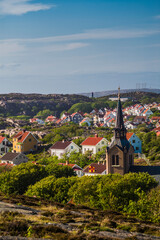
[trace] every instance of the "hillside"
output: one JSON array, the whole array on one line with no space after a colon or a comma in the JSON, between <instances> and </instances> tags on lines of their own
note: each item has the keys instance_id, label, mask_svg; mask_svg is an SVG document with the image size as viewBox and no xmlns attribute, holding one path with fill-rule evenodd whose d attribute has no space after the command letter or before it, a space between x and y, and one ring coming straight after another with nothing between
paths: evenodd
<instances>
[{"instance_id":1,"label":"hillside","mask_svg":"<svg viewBox=\"0 0 160 240\"><path fill-rule=\"evenodd\" d=\"M9 94L1 94L0 97L0 110L1 116L6 116L27 115L31 117L32 117L38 113L40 111L42 111L48 109L55 115L59 116L62 111L65 110L67 111L73 104L86 101L90 101L89 97L85 97L80 95L73 95L53 94L46 95L42 94L28 94L13 93Z\"/></svg>"},{"instance_id":2,"label":"hillside","mask_svg":"<svg viewBox=\"0 0 160 240\"><path fill-rule=\"evenodd\" d=\"M96 109L106 107L113 108L116 106L116 102L114 105L113 103L109 104L109 97L113 96L117 96L117 91L113 91L110 95L97 98L90 98L86 96L78 95L48 94L50 95L40 94L22 94L18 93L2 94L0 96L0 117L17 116L24 115L30 117L36 116L39 112L48 110L47 116L51 114L55 115L55 116L59 117L62 111L66 111L70 110L70 114L75 111L89 112L93 110L91 109L98 108ZM160 102L160 93L138 91L126 92L121 91L121 97L128 97L130 102L129 101L130 106L132 103L131 101L143 103L149 103L155 101ZM74 104L82 104L80 105L76 105Z\"/></svg>"},{"instance_id":3,"label":"hillside","mask_svg":"<svg viewBox=\"0 0 160 240\"><path fill-rule=\"evenodd\" d=\"M42 239L71 240L99 240L103 239L118 240L124 239L129 240L137 240L160 239L160 233L159 235L160 228L158 224L141 221L133 217L131 218L125 216L115 211L107 211L99 210L80 205L65 204L60 204L36 198L37 197L31 198L24 196L11 196L8 198L0 194L0 235L2 235L1 239Z\"/></svg>"}]
</instances>

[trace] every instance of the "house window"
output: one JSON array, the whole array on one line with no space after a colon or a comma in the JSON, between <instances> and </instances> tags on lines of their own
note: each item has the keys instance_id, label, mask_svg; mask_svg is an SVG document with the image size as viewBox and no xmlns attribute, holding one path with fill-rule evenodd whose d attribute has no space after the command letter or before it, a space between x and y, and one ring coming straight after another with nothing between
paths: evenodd
<instances>
[{"instance_id":1,"label":"house window","mask_svg":"<svg viewBox=\"0 0 160 240\"><path fill-rule=\"evenodd\" d=\"M136 147L136 150L139 150L139 147Z\"/></svg>"},{"instance_id":2,"label":"house window","mask_svg":"<svg viewBox=\"0 0 160 240\"><path fill-rule=\"evenodd\" d=\"M5 142L1 143L4 145L5 145Z\"/></svg>"},{"instance_id":3,"label":"house window","mask_svg":"<svg viewBox=\"0 0 160 240\"><path fill-rule=\"evenodd\" d=\"M100 151L100 148L98 148L98 151Z\"/></svg>"},{"instance_id":4,"label":"house window","mask_svg":"<svg viewBox=\"0 0 160 240\"><path fill-rule=\"evenodd\" d=\"M29 139L29 142L33 141L31 140L33 139Z\"/></svg>"},{"instance_id":5,"label":"house window","mask_svg":"<svg viewBox=\"0 0 160 240\"><path fill-rule=\"evenodd\" d=\"M135 143L135 140L133 140L132 143Z\"/></svg>"},{"instance_id":6,"label":"house window","mask_svg":"<svg viewBox=\"0 0 160 240\"><path fill-rule=\"evenodd\" d=\"M104 141L102 141L102 144L104 144Z\"/></svg>"},{"instance_id":7,"label":"house window","mask_svg":"<svg viewBox=\"0 0 160 240\"><path fill-rule=\"evenodd\" d=\"M71 146L71 149L73 149L73 146Z\"/></svg>"},{"instance_id":8,"label":"house window","mask_svg":"<svg viewBox=\"0 0 160 240\"><path fill-rule=\"evenodd\" d=\"M112 165L115 165L115 155L112 155Z\"/></svg>"},{"instance_id":9,"label":"house window","mask_svg":"<svg viewBox=\"0 0 160 240\"><path fill-rule=\"evenodd\" d=\"M4 148L1 148L1 151L4 151Z\"/></svg>"},{"instance_id":10,"label":"house window","mask_svg":"<svg viewBox=\"0 0 160 240\"><path fill-rule=\"evenodd\" d=\"M35 150L37 147L35 144L34 146Z\"/></svg>"}]
</instances>

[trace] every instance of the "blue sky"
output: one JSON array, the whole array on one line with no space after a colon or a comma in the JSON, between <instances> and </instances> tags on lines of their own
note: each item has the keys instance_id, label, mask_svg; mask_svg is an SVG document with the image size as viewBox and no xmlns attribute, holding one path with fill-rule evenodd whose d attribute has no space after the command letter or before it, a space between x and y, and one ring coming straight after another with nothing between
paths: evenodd
<instances>
[{"instance_id":1,"label":"blue sky","mask_svg":"<svg viewBox=\"0 0 160 240\"><path fill-rule=\"evenodd\" d=\"M121 89L132 88L136 88L137 83L142 85L144 82L148 88L160 88L160 0L44 0L0 0L0 71L1 93L17 92L28 93L75 93L110 90L117 89L120 84Z\"/></svg>"}]
</instances>

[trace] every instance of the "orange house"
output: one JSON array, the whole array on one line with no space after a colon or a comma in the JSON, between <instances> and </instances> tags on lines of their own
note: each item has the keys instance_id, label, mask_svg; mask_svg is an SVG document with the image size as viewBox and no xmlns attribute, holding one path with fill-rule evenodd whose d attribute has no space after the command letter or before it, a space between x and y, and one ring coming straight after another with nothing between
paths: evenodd
<instances>
[{"instance_id":1,"label":"orange house","mask_svg":"<svg viewBox=\"0 0 160 240\"><path fill-rule=\"evenodd\" d=\"M38 141L34 135L30 132L26 131L20 131L20 132L16 134L13 138L13 152L20 153L26 153L36 151L38 146Z\"/></svg>"}]
</instances>

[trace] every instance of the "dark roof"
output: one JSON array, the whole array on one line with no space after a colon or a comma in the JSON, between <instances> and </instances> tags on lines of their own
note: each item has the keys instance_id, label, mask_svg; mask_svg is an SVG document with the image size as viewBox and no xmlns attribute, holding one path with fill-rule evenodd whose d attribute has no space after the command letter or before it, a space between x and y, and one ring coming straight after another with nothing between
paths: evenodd
<instances>
[{"instance_id":1,"label":"dark roof","mask_svg":"<svg viewBox=\"0 0 160 240\"><path fill-rule=\"evenodd\" d=\"M64 149L70 145L72 143L69 141L59 141L55 143L55 145L54 143L50 149Z\"/></svg>"},{"instance_id":2,"label":"dark roof","mask_svg":"<svg viewBox=\"0 0 160 240\"><path fill-rule=\"evenodd\" d=\"M15 153L9 152L5 154L1 159L2 160L7 160L11 161L15 159L13 158L15 158L21 153Z\"/></svg>"},{"instance_id":3,"label":"dark roof","mask_svg":"<svg viewBox=\"0 0 160 240\"><path fill-rule=\"evenodd\" d=\"M160 175L160 166L131 166L129 171L132 172L137 172L135 173L141 172L145 172L150 174L151 175Z\"/></svg>"},{"instance_id":4,"label":"dark roof","mask_svg":"<svg viewBox=\"0 0 160 240\"><path fill-rule=\"evenodd\" d=\"M83 172L86 173L90 173L89 170L90 165L92 167L95 168L93 174L96 173L94 174L99 174L103 173L106 169L106 165L101 164L99 163L100 164L96 163L91 163L91 164L85 168Z\"/></svg>"},{"instance_id":5,"label":"dark roof","mask_svg":"<svg viewBox=\"0 0 160 240\"><path fill-rule=\"evenodd\" d=\"M123 150L125 146L128 151L130 147L131 146L129 142L126 138L114 138L109 146L109 149L115 146L118 146L123 152Z\"/></svg>"}]
</instances>

